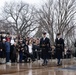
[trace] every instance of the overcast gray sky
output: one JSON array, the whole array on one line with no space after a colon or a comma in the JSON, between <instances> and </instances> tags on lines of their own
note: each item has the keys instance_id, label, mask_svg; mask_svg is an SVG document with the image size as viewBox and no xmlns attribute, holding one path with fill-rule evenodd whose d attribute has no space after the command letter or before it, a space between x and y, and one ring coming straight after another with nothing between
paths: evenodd
<instances>
[{"instance_id":1,"label":"overcast gray sky","mask_svg":"<svg viewBox=\"0 0 76 75\"><path fill-rule=\"evenodd\" d=\"M10 2L14 1L17 2L21 1L31 4L38 5L45 1L46 0L0 0L0 8L4 6L5 2Z\"/></svg>"},{"instance_id":2,"label":"overcast gray sky","mask_svg":"<svg viewBox=\"0 0 76 75\"><path fill-rule=\"evenodd\" d=\"M48 0L0 0L0 14L2 14L3 7L6 1L7 3L14 2L21 2L22 1L29 4L36 5L38 7L46 1ZM1 15L0 17L1 19Z\"/></svg>"},{"instance_id":3,"label":"overcast gray sky","mask_svg":"<svg viewBox=\"0 0 76 75\"><path fill-rule=\"evenodd\" d=\"M38 7L43 3L48 0L0 0L0 13L3 13L1 12L3 7L6 1L7 3L14 2L21 2L21 1L25 2L29 4L36 5ZM33 36L31 33L30 36ZM0 17L1 19L1 15ZM34 32L33 33L34 35Z\"/></svg>"}]
</instances>

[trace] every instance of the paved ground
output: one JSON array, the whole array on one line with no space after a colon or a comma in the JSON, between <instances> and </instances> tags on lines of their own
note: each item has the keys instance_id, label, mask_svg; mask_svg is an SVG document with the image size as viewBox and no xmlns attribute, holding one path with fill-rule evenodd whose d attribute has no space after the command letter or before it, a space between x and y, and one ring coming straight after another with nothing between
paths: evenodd
<instances>
[{"instance_id":1,"label":"paved ground","mask_svg":"<svg viewBox=\"0 0 76 75\"><path fill-rule=\"evenodd\" d=\"M18 64L20 63L6 64L1 64L0 67L0 75L76 75L76 60L74 59L65 59L67 60L63 60L63 65L61 66L56 66L56 60L52 60L51 62L51 59L46 67L45 65L45 67L41 65L41 61L36 61L32 63L26 63Z\"/></svg>"}]
</instances>

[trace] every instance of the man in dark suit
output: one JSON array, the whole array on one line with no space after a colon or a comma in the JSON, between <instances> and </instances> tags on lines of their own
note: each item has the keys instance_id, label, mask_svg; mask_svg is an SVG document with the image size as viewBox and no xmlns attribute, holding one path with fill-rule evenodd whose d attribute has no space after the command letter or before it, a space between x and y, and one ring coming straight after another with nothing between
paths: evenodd
<instances>
[{"instance_id":1,"label":"man in dark suit","mask_svg":"<svg viewBox=\"0 0 76 75\"><path fill-rule=\"evenodd\" d=\"M56 57L58 61L57 62L57 66L62 65L61 59L63 55L64 49L64 41L61 37L61 34L59 33L58 32L57 37L55 41L56 51Z\"/></svg>"},{"instance_id":2,"label":"man in dark suit","mask_svg":"<svg viewBox=\"0 0 76 75\"><path fill-rule=\"evenodd\" d=\"M47 65L47 61L48 51L50 47L50 42L49 38L46 37L46 32L43 32L43 36L40 40L40 47L42 51L41 55L42 53L42 59L44 60L42 66Z\"/></svg>"}]
</instances>

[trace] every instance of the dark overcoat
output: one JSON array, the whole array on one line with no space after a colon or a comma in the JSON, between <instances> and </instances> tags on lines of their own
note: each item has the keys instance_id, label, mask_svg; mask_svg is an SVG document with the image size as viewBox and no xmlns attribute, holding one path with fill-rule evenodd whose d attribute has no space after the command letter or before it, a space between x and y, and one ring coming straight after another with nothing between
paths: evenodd
<instances>
[{"instance_id":1,"label":"dark overcoat","mask_svg":"<svg viewBox=\"0 0 76 75\"><path fill-rule=\"evenodd\" d=\"M0 41L0 58L5 58L5 43L4 43ZM1 49L2 49L2 50L1 51Z\"/></svg>"},{"instance_id":2,"label":"dark overcoat","mask_svg":"<svg viewBox=\"0 0 76 75\"><path fill-rule=\"evenodd\" d=\"M50 46L50 42L49 38L46 37L45 39L43 38L40 39L40 49L42 50L41 55L42 58L44 59L48 58L48 53Z\"/></svg>"},{"instance_id":3,"label":"dark overcoat","mask_svg":"<svg viewBox=\"0 0 76 75\"><path fill-rule=\"evenodd\" d=\"M56 38L55 42L56 50L56 58L62 58L63 54L62 54L64 50L64 41L61 37L60 39Z\"/></svg>"},{"instance_id":4,"label":"dark overcoat","mask_svg":"<svg viewBox=\"0 0 76 75\"><path fill-rule=\"evenodd\" d=\"M11 53L10 58L11 56L11 62L15 62L17 59L17 54L16 56L17 50L17 46L11 45Z\"/></svg>"},{"instance_id":5,"label":"dark overcoat","mask_svg":"<svg viewBox=\"0 0 76 75\"><path fill-rule=\"evenodd\" d=\"M2 43L2 58L5 58L6 56L5 47L5 43L6 42Z\"/></svg>"}]
</instances>

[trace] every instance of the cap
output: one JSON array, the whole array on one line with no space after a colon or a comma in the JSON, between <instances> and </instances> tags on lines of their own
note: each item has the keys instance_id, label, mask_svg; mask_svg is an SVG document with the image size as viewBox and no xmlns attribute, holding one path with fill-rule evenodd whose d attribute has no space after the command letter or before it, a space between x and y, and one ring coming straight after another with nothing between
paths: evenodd
<instances>
[{"instance_id":1,"label":"cap","mask_svg":"<svg viewBox=\"0 0 76 75\"><path fill-rule=\"evenodd\" d=\"M57 33L57 36L61 35L61 33Z\"/></svg>"},{"instance_id":2,"label":"cap","mask_svg":"<svg viewBox=\"0 0 76 75\"><path fill-rule=\"evenodd\" d=\"M46 32L43 32L43 35L46 35Z\"/></svg>"}]
</instances>

